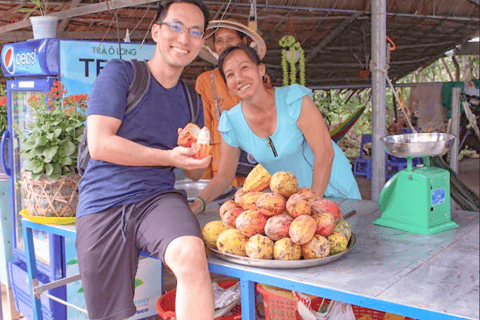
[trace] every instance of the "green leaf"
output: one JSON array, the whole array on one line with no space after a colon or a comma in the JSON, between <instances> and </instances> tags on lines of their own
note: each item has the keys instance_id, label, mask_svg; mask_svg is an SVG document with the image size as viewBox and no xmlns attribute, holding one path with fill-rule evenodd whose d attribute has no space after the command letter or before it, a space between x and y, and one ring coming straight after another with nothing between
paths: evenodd
<instances>
[{"instance_id":1,"label":"green leaf","mask_svg":"<svg viewBox=\"0 0 480 320\"><path fill-rule=\"evenodd\" d=\"M45 167L46 167L45 170L47 175L51 175L53 172L54 168L52 164L51 163L47 163Z\"/></svg>"},{"instance_id":2,"label":"green leaf","mask_svg":"<svg viewBox=\"0 0 480 320\"><path fill-rule=\"evenodd\" d=\"M61 135L62 131L62 129L60 128L58 128L54 130L54 134L57 138L58 137Z\"/></svg>"},{"instance_id":3,"label":"green leaf","mask_svg":"<svg viewBox=\"0 0 480 320\"><path fill-rule=\"evenodd\" d=\"M45 161L47 162L51 162L51 161L56 154L58 149L58 146L55 146L48 148L44 150L43 154L45 157Z\"/></svg>"},{"instance_id":4,"label":"green leaf","mask_svg":"<svg viewBox=\"0 0 480 320\"><path fill-rule=\"evenodd\" d=\"M46 148L43 146L36 146L35 148L31 149L30 154L32 156L36 156L43 155L43 153Z\"/></svg>"},{"instance_id":5,"label":"green leaf","mask_svg":"<svg viewBox=\"0 0 480 320\"><path fill-rule=\"evenodd\" d=\"M35 142L37 145L41 145L42 146L48 143L48 139L47 138L43 136L39 136L39 138L38 136Z\"/></svg>"},{"instance_id":6,"label":"green leaf","mask_svg":"<svg viewBox=\"0 0 480 320\"><path fill-rule=\"evenodd\" d=\"M42 161L38 160L35 160L31 163L33 164L32 173L39 174L43 174L44 172L44 163Z\"/></svg>"},{"instance_id":7,"label":"green leaf","mask_svg":"<svg viewBox=\"0 0 480 320\"><path fill-rule=\"evenodd\" d=\"M59 163L55 163L53 164L54 166L54 173L60 175L62 174L62 167Z\"/></svg>"},{"instance_id":8,"label":"green leaf","mask_svg":"<svg viewBox=\"0 0 480 320\"><path fill-rule=\"evenodd\" d=\"M48 180L52 182L55 182L59 180L61 176L61 174L56 173L52 173L52 174L48 176Z\"/></svg>"},{"instance_id":9,"label":"green leaf","mask_svg":"<svg viewBox=\"0 0 480 320\"><path fill-rule=\"evenodd\" d=\"M74 143L70 141L68 141L62 145L65 156L69 156L75 153L76 149L76 147Z\"/></svg>"},{"instance_id":10,"label":"green leaf","mask_svg":"<svg viewBox=\"0 0 480 320\"><path fill-rule=\"evenodd\" d=\"M76 292L79 293L83 293L84 292L84 288L82 287Z\"/></svg>"},{"instance_id":11,"label":"green leaf","mask_svg":"<svg viewBox=\"0 0 480 320\"><path fill-rule=\"evenodd\" d=\"M78 264L78 260L77 259L73 259L69 261L68 260L67 265L73 265Z\"/></svg>"},{"instance_id":12,"label":"green leaf","mask_svg":"<svg viewBox=\"0 0 480 320\"><path fill-rule=\"evenodd\" d=\"M144 284L144 281L142 279L136 278L135 279L135 284L134 286L135 288L140 286Z\"/></svg>"},{"instance_id":13,"label":"green leaf","mask_svg":"<svg viewBox=\"0 0 480 320\"><path fill-rule=\"evenodd\" d=\"M71 157L67 157L63 158L62 164L67 166L69 165L73 165L73 161Z\"/></svg>"},{"instance_id":14,"label":"green leaf","mask_svg":"<svg viewBox=\"0 0 480 320\"><path fill-rule=\"evenodd\" d=\"M44 174L42 173L32 173L31 177L33 181L34 180L39 180L39 178Z\"/></svg>"}]
</instances>

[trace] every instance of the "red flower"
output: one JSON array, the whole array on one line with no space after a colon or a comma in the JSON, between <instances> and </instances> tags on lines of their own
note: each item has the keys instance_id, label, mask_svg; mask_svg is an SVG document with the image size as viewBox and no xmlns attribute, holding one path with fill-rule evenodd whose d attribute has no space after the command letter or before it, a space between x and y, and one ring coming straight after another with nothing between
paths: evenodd
<instances>
[{"instance_id":1,"label":"red flower","mask_svg":"<svg viewBox=\"0 0 480 320\"><path fill-rule=\"evenodd\" d=\"M0 106L6 105L7 103L7 97L5 96L1 98L0 99Z\"/></svg>"}]
</instances>

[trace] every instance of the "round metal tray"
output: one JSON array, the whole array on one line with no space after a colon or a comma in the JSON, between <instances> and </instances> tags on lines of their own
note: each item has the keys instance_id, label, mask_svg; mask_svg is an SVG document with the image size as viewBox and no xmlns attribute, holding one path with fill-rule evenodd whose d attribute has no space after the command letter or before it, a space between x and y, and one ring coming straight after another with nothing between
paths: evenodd
<instances>
[{"instance_id":1,"label":"round metal tray","mask_svg":"<svg viewBox=\"0 0 480 320\"><path fill-rule=\"evenodd\" d=\"M246 257L238 256L230 254L223 253L213 248L209 248L212 255L226 261L243 265L255 267L266 268L286 269L290 269L310 267L322 265L335 261L341 258L345 255L352 250L356 242L356 239L353 232L347 247L347 250L341 253L333 255L330 255L324 258L313 259L303 260L275 260L257 259Z\"/></svg>"},{"instance_id":2,"label":"round metal tray","mask_svg":"<svg viewBox=\"0 0 480 320\"><path fill-rule=\"evenodd\" d=\"M201 179L197 181L193 181L189 179L182 180L177 180L175 183L174 188L178 190L185 190L187 194L187 201L194 201L197 196L200 195L207 185L211 180L207 179ZM233 186L229 185L225 191L220 195L220 197L224 196L228 194L233 191Z\"/></svg>"}]
</instances>

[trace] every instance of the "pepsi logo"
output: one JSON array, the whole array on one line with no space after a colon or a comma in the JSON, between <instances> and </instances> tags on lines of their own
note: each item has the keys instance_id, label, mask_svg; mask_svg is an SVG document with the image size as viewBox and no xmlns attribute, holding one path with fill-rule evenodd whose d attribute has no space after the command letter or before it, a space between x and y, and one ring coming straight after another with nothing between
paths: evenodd
<instances>
[{"instance_id":1,"label":"pepsi logo","mask_svg":"<svg viewBox=\"0 0 480 320\"><path fill-rule=\"evenodd\" d=\"M5 52L4 56L3 57L3 63L7 71L11 74L13 74L15 70L14 55L14 51L13 47L9 47Z\"/></svg>"}]
</instances>

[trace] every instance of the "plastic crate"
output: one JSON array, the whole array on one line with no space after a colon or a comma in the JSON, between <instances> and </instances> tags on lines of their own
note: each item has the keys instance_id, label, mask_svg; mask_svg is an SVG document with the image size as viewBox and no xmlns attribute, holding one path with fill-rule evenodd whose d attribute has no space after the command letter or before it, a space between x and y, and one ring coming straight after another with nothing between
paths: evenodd
<instances>
[{"instance_id":1,"label":"plastic crate","mask_svg":"<svg viewBox=\"0 0 480 320\"><path fill-rule=\"evenodd\" d=\"M265 315L265 320L302 320L296 309L296 301L291 291L261 284L257 284L256 287L257 291L261 293L264 301ZM366 315L370 316L374 320L384 320L385 318L386 312L366 308L354 305L351 305L355 318L360 318ZM331 300L308 295L311 299L312 303L312 309L318 311L323 299L323 307L329 304ZM405 320L416 320L412 318L405 318Z\"/></svg>"},{"instance_id":2,"label":"plastic crate","mask_svg":"<svg viewBox=\"0 0 480 320\"><path fill-rule=\"evenodd\" d=\"M366 315L370 316L373 320L384 320L385 314L385 312L366 308L354 305L351 305L355 318L359 318Z\"/></svg>"},{"instance_id":3,"label":"plastic crate","mask_svg":"<svg viewBox=\"0 0 480 320\"><path fill-rule=\"evenodd\" d=\"M157 312L160 317L164 320L170 320L176 318L175 309L175 304L176 290L172 290L167 292L158 299L156 306ZM241 320L241 307L239 303L232 309L231 314L221 317L214 319L221 320ZM238 282L229 280L217 284L224 289L234 285Z\"/></svg>"},{"instance_id":4,"label":"plastic crate","mask_svg":"<svg viewBox=\"0 0 480 320\"><path fill-rule=\"evenodd\" d=\"M257 284L256 288L259 293L261 293L263 299L265 312L265 320L302 320L301 316L298 314L296 306L296 301L291 291L261 284ZM311 298L312 308L317 311L323 300L323 304L326 305L330 302L330 300L308 295Z\"/></svg>"}]
</instances>

